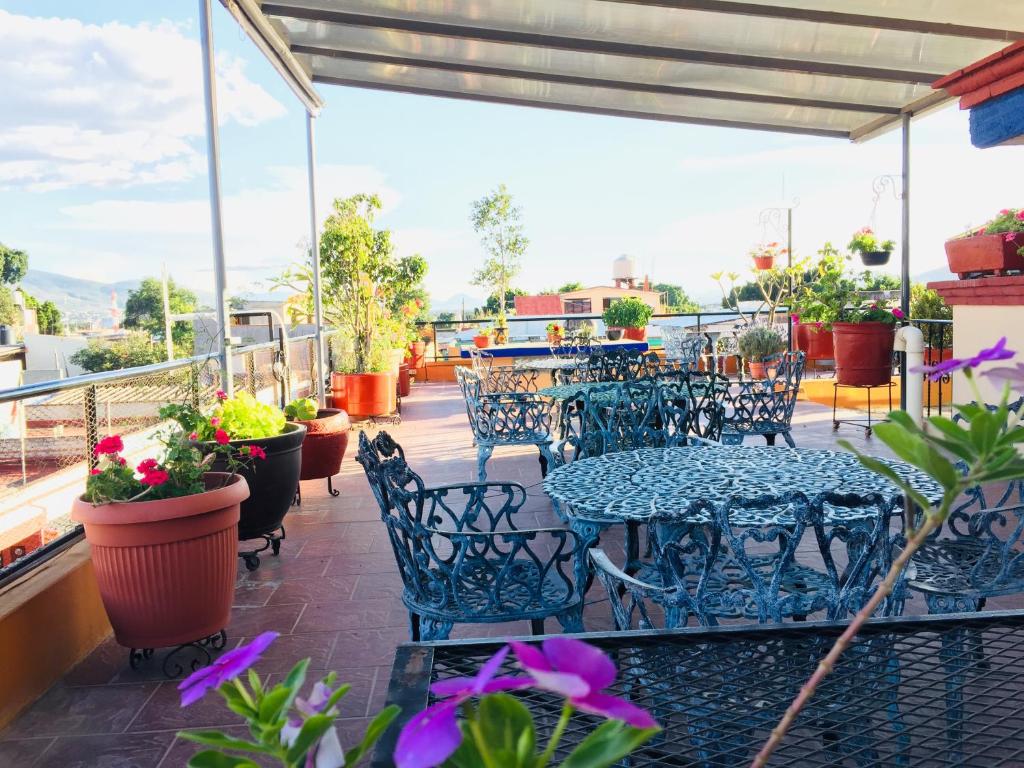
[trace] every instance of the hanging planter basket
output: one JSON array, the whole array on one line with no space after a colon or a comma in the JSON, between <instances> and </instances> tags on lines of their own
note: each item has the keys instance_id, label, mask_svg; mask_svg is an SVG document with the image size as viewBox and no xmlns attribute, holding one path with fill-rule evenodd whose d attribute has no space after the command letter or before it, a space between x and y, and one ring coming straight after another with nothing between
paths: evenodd
<instances>
[{"instance_id":1,"label":"hanging planter basket","mask_svg":"<svg viewBox=\"0 0 1024 768\"><path fill-rule=\"evenodd\" d=\"M860 254L862 263L866 266L880 266L888 263L891 256L891 251L878 250L876 251L861 251Z\"/></svg>"},{"instance_id":2,"label":"hanging planter basket","mask_svg":"<svg viewBox=\"0 0 1024 768\"><path fill-rule=\"evenodd\" d=\"M775 257L770 255L768 256L753 256L754 266L759 271L767 271L772 269L774 265Z\"/></svg>"}]
</instances>

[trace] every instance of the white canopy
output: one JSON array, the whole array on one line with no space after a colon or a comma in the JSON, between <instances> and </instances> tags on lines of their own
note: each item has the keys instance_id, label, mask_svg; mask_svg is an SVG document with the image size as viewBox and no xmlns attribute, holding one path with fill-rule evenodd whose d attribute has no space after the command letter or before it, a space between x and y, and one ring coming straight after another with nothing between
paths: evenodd
<instances>
[{"instance_id":1,"label":"white canopy","mask_svg":"<svg viewBox=\"0 0 1024 768\"><path fill-rule=\"evenodd\" d=\"M917 114L949 100L947 94L931 90L931 82L1024 37L1024 0L272 0L222 0L315 116L323 103L313 84L328 83L401 92L648 119L819 135L861 140L899 124L902 114Z\"/></svg>"}]
</instances>

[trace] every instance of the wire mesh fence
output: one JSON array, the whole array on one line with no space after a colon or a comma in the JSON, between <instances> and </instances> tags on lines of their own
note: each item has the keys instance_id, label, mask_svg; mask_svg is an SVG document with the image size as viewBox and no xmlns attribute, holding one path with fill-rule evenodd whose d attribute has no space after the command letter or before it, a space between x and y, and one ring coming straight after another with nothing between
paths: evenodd
<instances>
[{"instance_id":1,"label":"wire mesh fence","mask_svg":"<svg viewBox=\"0 0 1024 768\"><path fill-rule=\"evenodd\" d=\"M60 381L49 387L24 387L3 393L0 429L0 583L78 537L81 529L68 517L72 499L82 492L89 470L94 466L93 449L100 438L112 434L120 435L125 445L125 456L130 463L154 455L159 431L171 426L158 415L161 407L169 403L187 403L211 410L217 402L217 391L224 388L218 359L212 356L139 368ZM315 393L316 348L312 338L301 337L284 343L270 342L238 348L232 357L234 390L250 392L261 401L283 405L293 398Z\"/></svg>"}]
</instances>

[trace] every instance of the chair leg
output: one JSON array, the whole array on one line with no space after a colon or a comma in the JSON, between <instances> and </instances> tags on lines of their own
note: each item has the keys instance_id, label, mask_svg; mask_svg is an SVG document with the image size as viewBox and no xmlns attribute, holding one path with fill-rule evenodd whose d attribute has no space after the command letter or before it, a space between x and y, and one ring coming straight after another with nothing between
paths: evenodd
<instances>
[{"instance_id":1,"label":"chair leg","mask_svg":"<svg viewBox=\"0 0 1024 768\"><path fill-rule=\"evenodd\" d=\"M582 613L582 606L581 606L562 613L555 616L561 626L564 633L581 633L585 631L584 629Z\"/></svg>"},{"instance_id":2,"label":"chair leg","mask_svg":"<svg viewBox=\"0 0 1024 768\"><path fill-rule=\"evenodd\" d=\"M531 630L531 634L535 636L539 636L545 634L544 626L544 622L545 624L543 617L538 619L530 619Z\"/></svg>"},{"instance_id":3,"label":"chair leg","mask_svg":"<svg viewBox=\"0 0 1024 768\"><path fill-rule=\"evenodd\" d=\"M541 468L541 472L542 478L545 477L550 468L555 467L555 460L549 444L545 443L538 444L539 454L539 461Z\"/></svg>"},{"instance_id":4,"label":"chair leg","mask_svg":"<svg viewBox=\"0 0 1024 768\"><path fill-rule=\"evenodd\" d=\"M493 446L477 445L477 462L478 482L486 482L486 464L494 451Z\"/></svg>"},{"instance_id":5,"label":"chair leg","mask_svg":"<svg viewBox=\"0 0 1024 768\"><path fill-rule=\"evenodd\" d=\"M410 636L412 642L420 642L420 618L417 614L410 612L409 617Z\"/></svg>"},{"instance_id":6,"label":"chair leg","mask_svg":"<svg viewBox=\"0 0 1024 768\"><path fill-rule=\"evenodd\" d=\"M788 446L792 448L797 447L790 431L788 430L782 433L783 438Z\"/></svg>"},{"instance_id":7,"label":"chair leg","mask_svg":"<svg viewBox=\"0 0 1024 768\"><path fill-rule=\"evenodd\" d=\"M436 619L424 618L420 618L421 630L421 640L427 642L445 640L449 639L450 632L453 626L452 622L444 622Z\"/></svg>"},{"instance_id":8,"label":"chair leg","mask_svg":"<svg viewBox=\"0 0 1024 768\"><path fill-rule=\"evenodd\" d=\"M776 434L772 433L764 435L766 442L767 446L774 446L776 441Z\"/></svg>"}]
</instances>

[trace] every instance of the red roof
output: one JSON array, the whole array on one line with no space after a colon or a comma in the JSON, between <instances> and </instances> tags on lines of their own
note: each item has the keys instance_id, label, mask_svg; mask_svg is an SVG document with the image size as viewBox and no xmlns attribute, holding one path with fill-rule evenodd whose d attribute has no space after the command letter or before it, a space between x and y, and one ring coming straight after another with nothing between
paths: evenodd
<instances>
[{"instance_id":1,"label":"red roof","mask_svg":"<svg viewBox=\"0 0 1024 768\"><path fill-rule=\"evenodd\" d=\"M934 82L932 88L942 88L952 95L960 96L960 109L967 109L1015 89L1024 85L1024 41L1018 41L997 52Z\"/></svg>"},{"instance_id":2,"label":"red roof","mask_svg":"<svg viewBox=\"0 0 1024 768\"><path fill-rule=\"evenodd\" d=\"M559 295L550 294L545 295L515 296L515 310L517 316L545 316L562 314L562 304Z\"/></svg>"}]
</instances>

